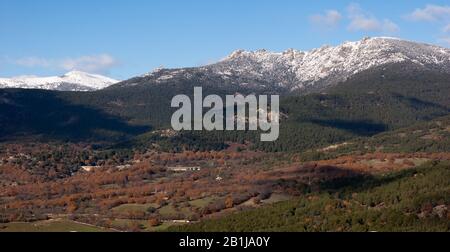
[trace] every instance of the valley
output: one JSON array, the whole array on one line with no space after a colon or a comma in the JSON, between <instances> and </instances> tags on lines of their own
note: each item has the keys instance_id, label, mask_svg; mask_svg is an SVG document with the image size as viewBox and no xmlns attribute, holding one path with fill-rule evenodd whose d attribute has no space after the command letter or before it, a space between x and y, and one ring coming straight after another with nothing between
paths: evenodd
<instances>
[{"instance_id":1,"label":"valley","mask_svg":"<svg viewBox=\"0 0 450 252\"><path fill-rule=\"evenodd\" d=\"M4 230L14 230L19 223L34 223L38 229L46 222L57 223L63 221L89 225L104 231L166 231L182 226L206 222L224 219L231 214L253 212L278 206L279 202L293 202L329 191L333 192L344 190L352 191L371 185L373 180L380 180L378 188L393 182L387 177L404 172L414 172L417 166L442 163L444 173L449 168L450 152L428 152L383 152L367 149L366 153L355 154L350 148L350 155L337 148L313 151L323 151L317 160L310 157L308 161L301 161L310 155L307 150L304 154L290 153L268 153L251 150L247 144L229 144L226 149L218 151L186 151L171 153L157 151L122 153L118 151L108 152L93 150L91 146L59 146L55 142L44 149L39 145L22 146L15 144L1 146L7 155L2 157L1 188L0 201L2 205L1 216ZM427 204L442 206L445 214L448 190L415 204L415 215ZM64 170L72 163L76 163L71 170ZM448 180L444 180L442 184L448 187ZM79 227L79 231L92 231ZM418 222L429 221L426 217ZM381 198L377 205L385 201ZM386 137L382 135L371 138Z\"/></svg>"},{"instance_id":2,"label":"valley","mask_svg":"<svg viewBox=\"0 0 450 252\"><path fill-rule=\"evenodd\" d=\"M445 48L390 38L367 38L356 42L348 42L336 47L324 47L307 52L291 50L282 53L237 51L219 62L194 68L160 69L96 90L69 91L14 88L0 89L0 231L127 231L140 232L187 231L449 231L450 105L449 51ZM193 87L202 87L204 96L214 94L221 98L232 94L280 95L280 134L277 141L265 142L260 140L261 131L176 131L170 128L170 119L175 109L170 106L172 97L183 94L192 99Z\"/></svg>"}]
</instances>

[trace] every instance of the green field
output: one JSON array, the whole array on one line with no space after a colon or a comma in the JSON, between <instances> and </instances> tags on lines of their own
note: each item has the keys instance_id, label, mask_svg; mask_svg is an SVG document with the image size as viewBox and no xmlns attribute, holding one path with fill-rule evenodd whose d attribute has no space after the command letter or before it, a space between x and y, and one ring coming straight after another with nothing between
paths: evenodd
<instances>
[{"instance_id":1,"label":"green field","mask_svg":"<svg viewBox=\"0 0 450 252\"><path fill-rule=\"evenodd\" d=\"M3 224L0 224L0 232L105 232L109 230L98 227L88 225L74 222L69 220L49 220L45 221L40 221L28 223L20 222L15 222Z\"/></svg>"},{"instance_id":2,"label":"green field","mask_svg":"<svg viewBox=\"0 0 450 252\"><path fill-rule=\"evenodd\" d=\"M293 198L292 196L284 194L273 193L269 198L261 201L262 203L267 204L271 204L275 203L289 200Z\"/></svg>"},{"instance_id":3,"label":"green field","mask_svg":"<svg viewBox=\"0 0 450 252\"><path fill-rule=\"evenodd\" d=\"M148 212L146 211L150 208L158 208L159 206L159 205L154 203L150 203L148 204L124 204L116 207L112 209L113 212L118 213L141 212Z\"/></svg>"},{"instance_id":4,"label":"green field","mask_svg":"<svg viewBox=\"0 0 450 252\"><path fill-rule=\"evenodd\" d=\"M146 220L141 220L121 219L115 219L112 223L114 227L126 230L128 228L134 226L139 226L141 231L147 232L151 232L166 231L168 228L178 224L171 222L165 222L161 223L161 225L154 227L150 226L148 221Z\"/></svg>"},{"instance_id":5,"label":"green field","mask_svg":"<svg viewBox=\"0 0 450 252\"><path fill-rule=\"evenodd\" d=\"M161 207L162 208L158 209L158 212L162 218L172 218L173 216L180 215L187 219L188 218L192 216L194 214L189 207L184 207L176 208L171 204Z\"/></svg>"},{"instance_id":6,"label":"green field","mask_svg":"<svg viewBox=\"0 0 450 252\"><path fill-rule=\"evenodd\" d=\"M197 199L195 200L189 201L189 204L194 207L203 208L207 206L220 198L216 197L206 197L204 198Z\"/></svg>"}]
</instances>

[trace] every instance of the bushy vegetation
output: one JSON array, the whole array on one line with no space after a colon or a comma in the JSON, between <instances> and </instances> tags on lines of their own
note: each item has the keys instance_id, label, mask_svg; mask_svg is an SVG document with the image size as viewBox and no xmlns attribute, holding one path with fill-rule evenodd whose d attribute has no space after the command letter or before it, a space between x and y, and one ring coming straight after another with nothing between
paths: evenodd
<instances>
[{"instance_id":1,"label":"bushy vegetation","mask_svg":"<svg viewBox=\"0 0 450 252\"><path fill-rule=\"evenodd\" d=\"M450 152L450 116L444 116L428 122L421 122L411 126L392 131L385 132L369 137L362 137L353 139L333 149L325 150L312 149L301 153L301 159L305 161L329 159L344 155L358 155L366 153L380 152L389 153L427 153Z\"/></svg>"},{"instance_id":2,"label":"bushy vegetation","mask_svg":"<svg viewBox=\"0 0 450 252\"><path fill-rule=\"evenodd\" d=\"M450 162L434 162L422 166L418 168L383 176L368 178L357 183L351 180L343 187L335 188L329 184L323 187L325 192L309 194L297 200L292 200L253 210L245 211L215 220L208 220L195 224L172 228L171 231L450 231L450 218L448 210L450 203Z\"/></svg>"}]
</instances>

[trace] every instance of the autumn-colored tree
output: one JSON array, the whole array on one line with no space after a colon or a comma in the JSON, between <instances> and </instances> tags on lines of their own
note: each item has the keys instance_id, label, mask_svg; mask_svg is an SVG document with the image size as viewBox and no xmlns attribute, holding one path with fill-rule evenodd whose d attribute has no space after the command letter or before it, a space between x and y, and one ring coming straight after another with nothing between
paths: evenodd
<instances>
[{"instance_id":1,"label":"autumn-colored tree","mask_svg":"<svg viewBox=\"0 0 450 252\"><path fill-rule=\"evenodd\" d=\"M72 201L68 203L67 208L68 209L66 209L68 213L74 213L78 208L77 204L74 202Z\"/></svg>"},{"instance_id":2,"label":"autumn-colored tree","mask_svg":"<svg viewBox=\"0 0 450 252\"><path fill-rule=\"evenodd\" d=\"M411 167L415 166L414 162L410 161L412 160L405 159L404 161L403 159L403 164L408 165L406 166L411 166Z\"/></svg>"},{"instance_id":3,"label":"autumn-colored tree","mask_svg":"<svg viewBox=\"0 0 450 252\"><path fill-rule=\"evenodd\" d=\"M225 204L226 208L232 208L234 205L234 201L232 197L233 196L227 196L227 198L225 200Z\"/></svg>"},{"instance_id":4,"label":"autumn-colored tree","mask_svg":"<svg viewBox=\"0 0 450 252\"><path fill-rule=\"evenodd\" d=\"M138 232L142 231L143 227L144 228L142 224L140 224L137 222L133 222L128 229L132 232Z\"/></svg>"},{"instance_id":5,"label":"autumn-colored tree","mask_svg":"<svg viewBox=\"0 0 450 252\"><path fill-rule=\"evenodd\" d=\"M148 223L151 227L155 227L160 225L161 224L160 220L156 218L153 218L149 220Z\"/></svg>"}]
</instances>

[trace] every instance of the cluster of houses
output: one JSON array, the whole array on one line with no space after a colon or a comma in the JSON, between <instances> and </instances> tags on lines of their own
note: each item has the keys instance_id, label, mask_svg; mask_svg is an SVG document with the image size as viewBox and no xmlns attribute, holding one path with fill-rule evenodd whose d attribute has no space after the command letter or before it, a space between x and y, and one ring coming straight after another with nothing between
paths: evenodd
<instances>
[{"instance_id":1,"label":"cluster of houses","mask_svg":"<svg viewBox=\"0 0 450 252\"><path fill-rule=\"evenodd\" d=\"M90 172L97 168L99 168L102 166L83 166L79 167L82 168L80 169L86 172Z\"/></svg>"},{"instance_id":2,"label":"cluster of houses","mask_svg":"<svg viewBox=\"0 0 450 252\"><path fill-rule=\"evenodd\" d=\"M92 166L88 165L86 166L81 166L80 168L81 170L86 172L90 172L95 171L93 170L103 167L101 166ZM132 166L130 164L127 164L123 165L119 165L115 167L121 171L129 168Z\"/></svg>"},{"instance_id":3,"label":"cluster of houses","mask_svg":"<svg viewBox=\"0 0 450 252\"><path fill-rule=\"evenodd\" d=\"M201 171L201 167L199 166L173 166L171 167L170 167L165 168L169 171L175 172L177 173L190 172L196 172ZM81 170L82 170L86 172L90 172L101 166L81 166ZM132 166L130 165L124 165L122 166L116 166L121 170L126 169ZM223 179L224 178L218 175L215 179L217 181L222 181Z\"/></svg>"},{"instance_id":4,"label":"cluster of houses","mask_svg":"<svg viewBox=\"0 0 450 252\"><path fill-rule=\"evenodd\" d=\"M185 166L176 166L174 167L167 167L168 172L169 171L176 172L191 172L200 171L201 169L201 167L197 166L191 166L193 167ZM218 182L223 180L223 176L222 178L219 174L215 179Z\"/></svg>"},{"instance_id":5,"label":"cluster of houses","mask_svg":"<svg viewBox=\"0 0 450 252\"><path fill-rule=\"evenodd\" d=\"M188 166L176 166L174 167L167 167L168 172L169 171L178 172L183 172L196 171L200 171L201 169L201 167L197 166L190 167Z\"/></svg>"}]
</instances>

